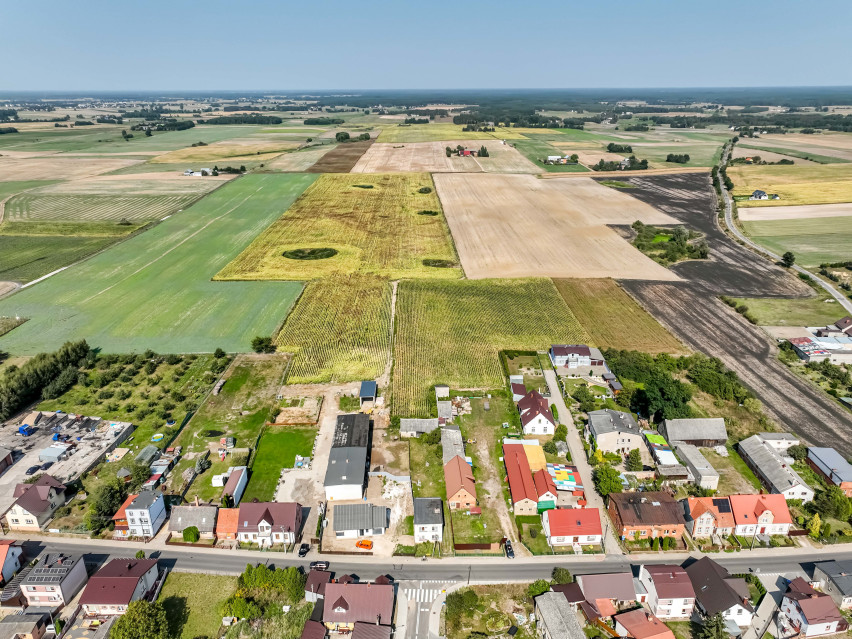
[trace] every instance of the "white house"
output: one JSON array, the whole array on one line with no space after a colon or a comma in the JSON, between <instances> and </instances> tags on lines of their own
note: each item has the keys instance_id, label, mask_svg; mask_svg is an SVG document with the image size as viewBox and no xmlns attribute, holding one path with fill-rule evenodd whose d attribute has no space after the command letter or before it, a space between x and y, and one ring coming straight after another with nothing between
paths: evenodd
<instances>
[{"instance_id":1,"label":"white house","mask_svg":"<svg viewBox=\"0 0 852 639\"><path fill-rule=\"evenodd\" d=\"M0 585L7 583L21 569L22 547L14 540L8 539L0 540L0 579Z\"/></svg>"},{"instance_id":2,"label":"white house","mask_svg":"<svg viewBox=\"0 0 852 639\"><path fill-rule=\"evenodd\" d=\"M240 542L256 544L261 547L267 547L280 544L287 545L294 544L298 536L302 522L302 506L295 502L259 502L255 503L244 503L239 506L237 533L237 538Z\"/></svg>"},{"instance_id":3,"label":"white house","mask_svg":"<svg viewBox=\"0 0 852 639\"><path fill-rule=\"evenodd\" d=\"M740 634L732 627L743 628L750 626L754 616L754 610L749 601L749 589L744 579L733 577L725 568L705 555L700 559L685 568L695 592L697 607L706 618L720 613L734 635Z\"/></svg>"},{"instance_id":4,"label":"white house","mask_svg":"<svg viewBox=\"0 0 852 639\"><path fill-rule=\"evenodd\" d=\"M751 200L768 200L769 198L768 194L762 190L755 190L749 198Z\"/></svg>"},{"instance_id":5,"label":"white house","mask_svg":"<svg viewBox=\"0 0 852 639\"><path fill-rule=\"evenodd\" d=\"M549 354L552 364L557 367L574 368L581 368L597 366L603 366L605 362L600 350L586 345L552 345Z\"/></svg>"},{"instance_id":6,"label":"white house","mask_svg":"<svg viewBox=\"0 0 852 639\"><path fill-rule=\"evenodd\" d=\"M790 583L781 603L779 616L785 618L796 634L801 637L816 637L834 634L844 631L848 628L848 624L838 609L833 599L827 594L815 590L802 577L798 577Z\"/></svg>"},{"instance_id":7,"label":"white house","mask_svg":"<svg viewBox=\"0 0 852 639\"><path fill-rule=\"evenodd\" d=\"M125 510L130 537L152 537L156 535L166 518L166 508L163 494L155 491L143 490Z\"/></svg>"},{"instance_id":8,"label":"white house","mask_svg":"<svg viewBox=\"0 0 852 639\"><path fill-rule=\"evenodd\" d=\"M369 503L359 503L355 504L333 505L333 527L337 538L351 538L383 535L388 525L389 519L389 509L384 506L379 506Z\"/></svg>"},{"instance_id":9,"label":"white house","mask_svg":"<svg viewBox=\"0 0 852 639\"><path fill-rule=\"evenodd\" d=\"M413 520L415 543L434 542L442 542L443 538L443 529L444 525L442 500L439 498L414 498L414 513Z\"/></svg>"},{"instance_id":10,"label":"white house","mask_svg":"<svg viewBox=\"0 0 852 639\"><path fill-rule=\"evenodd\" d=\"M556 509L546 510L542 515L542 524L548 543L551 547L556 546L591 545L598 546L602 545L602 531L600 513L597 508L578 508L574 509Z\"/></svg>"},{"instance_id":11,"label":"white house","mask_svg":"<svg viewBox=\"0 0 852 639\"><path fill-rule=\"evenodd\" d=\"M661 619L684 619L690 617L695 604L695 593L688 575L684 569L677 565L641 565L639 573L639 581L647 593L646 601L652 613Z\"/></svg>"},{"instance_id":12,"label":"white house","mask_svg":"<svg viewBox=\"0 0 852 639\"><path fill-rule=\"evenodd\" d=\"M741 495L731 495L729 499L735 522L735 535L749 537L759 534L769 536L778 535L788 536L792 521L784 496L779 494L764 494L760 495L745 494Z\"/></svg>"},{"instance_id":13,"label":"white house","mask_svg":"<svg viewBox=\"0 0 852 639\"><path fill-rule=\"evenodd\" d=\"M551 412L546 399L537 391L533 390L528 393L516 404L519 412L524 434L529 434L550 435L554 434L556 426L556 421Z\"/></svg>"}]
</instances>

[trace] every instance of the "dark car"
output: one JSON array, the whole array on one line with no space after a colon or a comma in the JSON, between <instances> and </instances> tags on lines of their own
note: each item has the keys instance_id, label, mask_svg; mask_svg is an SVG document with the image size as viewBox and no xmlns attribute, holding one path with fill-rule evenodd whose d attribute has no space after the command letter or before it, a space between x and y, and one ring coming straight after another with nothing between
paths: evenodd
<instances>
[{"instance_id":1,"label":"dark car","mask_svg":"<svg viewBox=\"0 0 852 639\"><path fill-rule=\"evenodd\" d=\"M33 475L41 469L41 466L37 465L29 467L26 471L25 474L29 476Z\"/></svg>"},{"instance_id":2,"label":"dark car","mask_svg":"<svg viewBox=\"0 0 852 639\"><path fill-rule=\"evenodd\" d=\"M515 557L514 551L511 543L508 539L505 543L505 549L506 557L510 559L514 559Z\"/></svg>"},{"instance_id":3,"label":"dark car","mask_svg":"<svg viewBox=\"0 0 852 639\"><path fill-rule=\"evenodd\" d=\"M302 543L299 548L298 555L300 558L305 557L308 553L310 549L310 545L308 544Z\"/></svg>"},{"instance_id":4,"label":"dark car","mask_svg":"<svg viewBox=\"0 0 852 639\"><path fill-rule=\"evenodd\" d=\"M309 564L310 569L315 570L328 570L330 565L328 561L314 561Z\"/></svg>"},{"instance_id":5,"label":"dark car","mask_svg":"<svg viewBox=\"0 0 852 639\"><path fill-rule=\"evenodd\" d=\"M47 470L54 465L54 462L50 461L48 461L40 466L41 471L45 471Z\"/></svg>"}]
</instances>

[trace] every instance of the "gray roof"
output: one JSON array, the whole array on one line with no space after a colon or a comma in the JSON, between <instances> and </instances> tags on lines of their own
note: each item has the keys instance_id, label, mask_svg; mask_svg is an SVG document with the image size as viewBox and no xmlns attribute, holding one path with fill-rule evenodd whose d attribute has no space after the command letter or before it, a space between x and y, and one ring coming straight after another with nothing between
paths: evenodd
<instances>
[{"instance_id":1,"label":"gray roof","mask_svg":"<svg viewBox=\"0 0 852 639\"><path fill-rule=\"evenodd\" d=\"M162 498L162 493L156 492L152 490L143 490L138 495L127 507L127 509L134 510L149 509L158 499Z\"/></svg>"},{"instance_id":2,"label":"gray roof","mask_svg":"<svg viewBox=\"0 0 852 639\"><path fill-rule=\"evenodd\" d=\"M819 562L815 564L815 568L821 569L828 577L843 596L852 596L852 560L832 560L834 561Z\"/></svg>"},{"instance_id":3,"label":"gray roof","mask_svg":"<svg viewBox=\"0 0 852 639\"><path fill-rule=\"evenodd\" d=\"M400 431L405 432L426 433L430 432L439 426L439 422L438 418L428 418L424 419L410 418L404 418L400 420Z\"/></svg>"},{"instance_id":4,"label":"gray roof","mask_svg":"<svg viewBox=\"0 0 852 639\"><path fill-rule=\"evenodd\" d=\"M441 498L414 498L414 525L433 525L438 524L443 525L443 505Z\"/></svg>"},{"instance_id":5,"label":"gray roof","mask_svg":"<svg viewBox=\"0 0 852 639\"><path fill-rule=\"evenodd\" d=\"M773 492L781 493L796 485L808 487L797 472L787 465L783 461L776 451L764 442L759 435L754 435L738 443L740 452L750 459L751 465L760 469L760 473L765 477L769 487Z\"/></svg>"},{"instance_id":6,"label":"gray roof","mask_svg":"<svg viewBox=\"0 0 852 639\"><path fill-rule=\"evenodd\" d=\"M360 447L344 447L336 448L332 447L329 454L324 486L351 485L363 485L366 473L367 457L367 449Z\"/></svg>"},{"instance_id":7,"label":"gray roof","mask_svg":"<svg viewBox=\"0 0 852 639\"><path fill-rule=\"evenodd\" d=\"M584 639L585 635L578 621L575 610L569 603L565 595L560 592L549 591L535 597L535 605L551 639Z\"/></svg>"},{"instance_id":8,"label":"gray roof","mask_svg":"<svg viewBox=\"0 0 852 639\"><path fill-rule=\"evenodd\" d=\"M201 506L184 505L172 507L169 523L169 531L174 532L181 532L185 529L192 526L196 527L200 533L210 533L214 532L216 519L218 510L217 506Z\"/></svg>"},{"instance_id":9,"label":"gray roof","mask_svg":"<svg viewBox=\"0 0 852 639\"><path fill-rule=\"evenodd\" d=\"M74 568L77 564L83 561L83 555L79 554L49 553L42 556L35 567L28 573L21 582L22 585L39 585L60 584L65 578Z\"/></svg>"},{"instance_id":10,"label":"gray roof","mask_svg":"<svg viewBox=\"0 0 852 639\"><path fill-rule=\"evenodd\" d=\"M442 400L437 402L437 407L438 417L448 420L452 420L452 401L447 401Z\"/></svg>"},{"instance_id":11,"label":"gray roof","mask_svg":"<svg viewBox=\"0 0 852 639\"><path fill-rule=\"evenodd\" d=\"M594 411L588 412L589 420L589 429L594 437L598 437L604 434L615 432L631 432L636 434L640 434L640 430L636 421L632 414L608 409Z\"/></svg>"},{"instance_id":12,"label":"gray roof","mask_svg":"<svg viewBox=\"0 0 852 639\"><path fill-rule=\"evenodd\" d=\"M688 471L686 467L680 464L672 464L670 465L658 465L656 469L657 474L661 477L688 477Z\"/></svg>"},{"instance_id":13,"label":"gray roof","mask_svg":"<svg viewBox=\"0 0 852 639\"><path fill-rule=\"evenodd\" d=\"M384 506L377 506L370 503L359 503L353 504L333 505L334 532L386 528L388 523L388 508Z\"/></svg>"},{"instance_id":14,"label":"gray roof","mask_svg":"<svg viewBox=\"0 0 852 639\"><path fill-rule=\"evenodd\" d=\"M678 443L675 450L677 454L693 472L697 473L702 477L719 477L718 473L701 453L697 447L690 444Z\"/></svg>"},{"instance_id":15,"label":"gray roof","mask_svg":"<svg viewBox=\"0 0 852 639\"><path fill-rule=\"evenodd\" d=\"M7 457L11 454L11 450L1 447L0 448L0 460L4 459Z\"/></svg>"},{"instance_id":16,"label":"gray roof","mask_svg":"<svg viewBox=\"0 0 852 639\"><path fill-rule=\"evenodd\" d=\"M441 428L441 444L443 452L442 457L443 464L446 465L453 457L458 456L464 457L464 444L460 430L448 428Z\"/></svg>"},{"instance_id":17,"label":"gray roof","mask_svg":"<svg viewBox=\"0 0 852 639\"><path fill-rule=\"evenodd\" d=\"M788 440L799 441L799 438L791 433L762 432L758 434L762 439L767 440L784 440L784 441Z\"/></svg>"},{"instance_id":18,"label":"gray roof","mask_svg":"<svg viewBox=\"0 0 852 639\"><path fill-rule=\"evenodd\" d=\"M152 444L148 444L136 456L136 461L143 464L151 464L161 455L161 450Z\"/></svg>"},{"instance_id":19,"label":"gray roof","mask_svg":"<svg viewBox=\"0 0 852 639\"><path fill-rule=\"evenodd\" d=\"M842 482L848 482L852 481L852 465L839 453L834 448L810 447L808 450L808 457L830 477L831 481L838 485Z\"/></svg>"},{"instance_id":20,"label":"gray roof","mask_svg":"<svg viewBox=\"0 0 852 639\"><path fill-rule=\"evenodd\" d=\"M356 413L354 414L346 414L338 416L336 425L332 441L332 448L347 447L360 447L367 448L369 444L370 427L369 418L365 413Z\"/></svg>"},{"instance_id":21,"label":"gray roof","mask_svg":"<svg viewBox=\"0 0 852 639\"><path fill-rule=\"evenodd\" d=\"M754 611L747 599L749 595L748 588L744 579L731 576L726 569L708 557L705 556L685 568L693 587L698 602L708 616L712 616L719 612L724 612L736 605L741 605L750 612Z\"/></svg>"},{"instance_id":22,"label":"gray roof","mask_svg":"<svg viewBox=\"0 0 852 639\"><path fill-rule=\"evenodd\" d=\"M727 440L727 434L724 418L698 418L694 419L670 419L664 420L662 428L668 442L702 440Z\"/></svg>"},{"instance_id":23,"label":"gray roof","mask_svg":"<svg viewBox=\"0 0 852 639\"><path fill-rule=\"evenodd\" d=\"M16 637L31 634L36 625L42 623L46 625L49 618L46 613L23 613L21 614L10 614L0 619L0 638L5 639L11 637Z\"/></svg>"}]
</instances>

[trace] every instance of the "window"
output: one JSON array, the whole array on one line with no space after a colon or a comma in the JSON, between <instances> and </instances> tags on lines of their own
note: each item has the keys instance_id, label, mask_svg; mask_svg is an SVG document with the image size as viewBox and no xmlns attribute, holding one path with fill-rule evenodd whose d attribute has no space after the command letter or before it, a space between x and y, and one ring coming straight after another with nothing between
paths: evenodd
<instances>
[{"instance_id":1,"label":"window","mask_svg":"<svg viewBox=\"0 0 852 639\"><path fill-rule=\"evenodd\" d=\"M19 522L20 521L16 518L14 518L11 520L13 524L18 524Z\"/></svg>"}]
</instances>

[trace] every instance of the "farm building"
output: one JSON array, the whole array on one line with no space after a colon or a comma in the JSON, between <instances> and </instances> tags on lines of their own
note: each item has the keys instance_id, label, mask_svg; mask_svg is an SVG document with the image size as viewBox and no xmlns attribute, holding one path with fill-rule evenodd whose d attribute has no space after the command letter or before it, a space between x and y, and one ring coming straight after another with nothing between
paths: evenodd
<instances>
[{"instance_id":1,"label":"farm building","mask_svg":"<svg viewBox=\"0 0 852 639\"><path fill-rule=\"evenodd\" d=\"M663 466L672 466L679 465L679 461L672 451L671 447L663 436L654 431L643 431L643 435L652 454L657 464Z\"/></svg>"},{"instance_id":2,"label":"farm building","mask_svg":"<svg viewBox=\"0 0 852 639\"><path fill-rule=\"evenodd\" d=\"M807 464L827 481L842 489L848 497L852 497L852 465L839 453L833 448L809 447L807 455Z\"/></svg>"},{"instance_id":3,"label":"farm building","mask_svg":"<svg viewBox=\"0 0 852 639\"><path fill-rule=\"evenodd\" d=\"M404 418L400 420L400 437L418 437L423 434L431 432L439 427L439 418L433 418L419 419L413 418Z\"/></svg>"},{"instance_id":4,"label":"farm building","mask_svg":"<svg viewBox=\"0 0 852 639\"><path fill-rule=\"evenodd\" d=\"M600 546L602 542L602 531L600 513L597 508L571 508L547 510L542 515L542 524L549 546L571 546L575 544Z\"/></svg>"},{"instance_id":5,"label":"farm building","mask_svg":"<svg viewBox=\"0 0 852 639\"><path fill-rule=\"evenodd\" d=\"M671 464L667 465L658 465L655 470L655 476L661 480L662 485L667 486L681 486L689 483L691 477L687 468L680 464Z\"/></svg>"},{"instance_id":6,"label":"farm building","mask_svg":"<svg viewBox=\"0 0 852 639\"><path fill-rule=\"evenodd\" d=\"M758 434L763 441L765 445L773 449L780 455L784 456L790 447L798 445L802 442L798 437L790 433L763 432Z\"/></svg>"},{"instance_id":7,"label":"farm building","mask_svg":"<svg viewBox=\"0 0 852 639\"><path fill-rule=\"evenodd\" d=\"M562 593L550 591L534 597L534 611L536 628L544 639L584 639L585 635L578 620L575 607L569 603L567 599Z\"/></svg>"},{"instance_id":8,"label":"farm building","mask_svg":"<svg viewBox=\"0 0 852 639\"><path fill-rule=\"evenodd\" d=\"M534 473L547 467L547 463L545 458L545 454L542 447L537 439L524 440L520 439L503 438L503 445L517 445L522 446L531 470Z\"/></svg>"},{"instance_id":9,"label":"farm building","mask_svg":"<svg viewBox=\"0 0 852 639\"><path fill-rule=\"evenodd\" d=\"M440 384L435 386L435 391L436 399L440 399L449 398L449 394L450 390L448 385Z\"/></svg>"},{"instance_id":10,"label":"farm building","mask_svg":"<svg viewBox=\"0 0 852 639\"><path fill-rule=\"evenodd\" d=\"M673 445L680 442L700 447L724 446L727 441L727 433L724 418L691 418L689 419L670 419L664 420L660 427L660 434L664 436L667 441Z\"/></svg>"},{"instance_id":11,"label":"farm building","mask_svg":"<svg viewBox=\"0 0 852 639\"><path fill-rule=\"evenodd\" d=\"M680 443L676 445L675 450L680 459L683 461L691 476L691 481L697 486L704 489L716 490L719 482L719 474L701 453L697 447L690 444Z\"/></svg>"},{"instance_id":12,"label":"farm building","mask_svg":"<svg viewBox=\"0 0 852 639\"><path fill-rule=\"evenodd\" d=\"M375 402L377 397L377 383L374 381L362 381L360 386L359 397L360 405L362 406L367 402Z\"/></svg>"},{"instance_id":13,"label":"farm building","mask_svg":"<svg viewBox=\"0 0 852 639\"><path fill-rule=\"evenodd\" d=\"M439 498L414 498L414 512L413 519L415 543L417 544L425 542L441 542L443 539L443 529L444 525L443 510L443 501Z\"/></svg>"},{"instance_id":14,"label":"farm building","mask_svg":"<svg viewBox=\"0 0 852 639\"><path fill-rule=\"evenodd\" d=\"M638 424L632 414L608 409L592 411L588 413L589 420L586 429L586 436L595 449L607 453L627 454L631 449L643 447L644 443Z\"/></svg>"},{"instance_id":15,"label":"farm building","mask_svg":"<svg viewBox=\"0 0 852 639\"><path fill-rule=\"evenodd\" d=\"M333 527L337 538L350 538L383 535L388 525L389 519L389 509L384 506L379 506L369 503L359 503L357 504L342 504L333 506Z\"/></svg>"},{"instance_id":16,"label":"farm building","mask_svg":"<svg viewBox=\"0 0 852 639\"><path fill-rule=\"evenodd\" d=\"M472 508L478 505L475 482L471 467L461 456L455 456L444 465L444 474L448 504L451 510Z\"/></svg>"},{"instance_id":17,"label":"farm building","mask_svg":"<svg viewBox=\"0 0 852 639\"><path fill-rule=\"evenodd\" d=\"M447 426L449 427L441 427L442 464L447 464L453 458L457 456L464 458L465 454L464 441L462 437L460 429L457 427Z\"/></svg>"},{"instance_id":18,"label":"farm building","mask_svg":"<svg viewBox=\"0 0 852 639\"><path fill-rule=\"evenodd\" d=\"M555 432L556 422L551 412L546 399L539 393L534 390L529 392L517 403L517 407L524 434L534 434L551 435Z\"/></svg>"},{"instance_id":19,"label":"farm building","mask_svg":"<svg viewBox=\"0 0 852 639\"><path fill-rule=\"evenodd\" d=\"M248 470L246 466L240 466L238 467L230 467L226 474L221 475L226 479L223 490L223 495L229 495L232 500L232 505L238 506L248 482Z\"/></svg>"},{"instance_id":20,"label":"farm building","mask_svg":"<svg viewBox=\"0 0 852 639\"><path fill-rule=\"evenodd\" d=\"M741 441L738 446L742 458L769 492L782 494L787 499L799 499L805 503L811 501L814 497L814 492L791 466L788 462L784 460L772 446L766 444L759 433Z\"/></svg>"}]
</instances>

